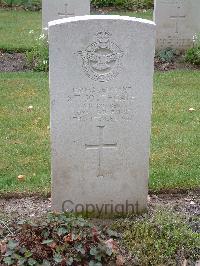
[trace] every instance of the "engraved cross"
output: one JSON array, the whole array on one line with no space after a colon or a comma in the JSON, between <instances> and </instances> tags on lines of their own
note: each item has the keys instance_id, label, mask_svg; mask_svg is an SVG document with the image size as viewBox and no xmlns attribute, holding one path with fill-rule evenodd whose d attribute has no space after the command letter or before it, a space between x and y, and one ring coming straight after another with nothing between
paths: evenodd
<instances>
[{"instance_id":1,"label":"engraved cross","mask_svg":"<svg viewBox=\"0 0 200 266\"><path fill-rule=\"evenodd\" d=\"M178 6L177 9L177 15L173 16L170 16L170 18L175 20L176 24L176 29L175 33L178 33L179 31L179 24L181 21L181 19L185 19L186 17L186 15L180 15L180 8L182 7Z\"/></svg>"},{"instance_id":2,"label":"engraved cross","mask_svg":"<svg viewBox=\"0 0 200 266\"><path fill-rule=\"evenodd\" d=\"M109 144L105 144L103 138L103 133L105 126L98 126L99 130L99 143L97 144L92 145L86 144L85 145L86 150L90 150L93 149L98 150L98 173L97 177L104 177L101 164L102 164L103 153L103 149L114 148L118 147L117 146L117 143Z\"/></svg>"},{"instance_id":3,"label":"engraved cross","mask_svg":"<svg viewBox=\"0 0 200 266\"><path fill-rule=\"evenodd\" d=\"M64 13L60 12L58 14L59 16L66 17L74 16L76 14L72 13L68 13L68 4L65 4L65 12Z\"/></svg>"}]
</instances>

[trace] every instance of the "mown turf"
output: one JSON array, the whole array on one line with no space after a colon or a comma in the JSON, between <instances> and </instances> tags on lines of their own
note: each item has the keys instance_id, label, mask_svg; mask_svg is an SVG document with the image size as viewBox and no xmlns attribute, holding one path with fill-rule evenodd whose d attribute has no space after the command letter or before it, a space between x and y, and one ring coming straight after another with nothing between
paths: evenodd
<instances>
[{"instance_id":1,"label":"mown turf","mask_svg":"<svg viewBox=\"0 0 200 266\"><path fill-rule=\"evenodd\" d=\"M194 219L197 223L198 219L194 217L188 220L183 214L171 210L165 206L165 208L157 208L153 215L149 215L149 213L142 217L127 219L122 219L117 221L112 225L113 229L121 232L123 246L127 247L130 252L137 262L133 265L145 265L143 266L152 265L183 265L187 259L188 265L196 265L195 262L199 260L200 244L200 235L191 225L191 221Z\"/></svg>"},{"instance_id":2,"label":"mown turf","mask_svg":"<svg viewBox=\"0 0 200 266\"><path fill-rule=\"evenodd\" d=\"M49 140L49 108L48 85L47 76L44 74L37 74L28 73L24 74L0 74L1 122L1 127L0 131L1 141L0 155L1 159L0 170L0 192L37 191L44 193L50 189L50 163L49 159L50 155ZM25 175L25 182L20 182L17 178L18 175ZM33 110L29 112L28 107L33 105Z\"/></svg>"},{"instance_id":3,"label":"mown turf","mask_svg":"<svg viewBox=\"0 0 200 266\"><path fill-rule=\"evenodd\" d=\"M42 24L41 12L34 12L19 10L6 10L0 9L0 49L13 51L14 50L24 50L31 49L34 44L33 39L39 36L41 32ZM147 19L152 19L152 11L142 12L123 12L117 11L119 12L113 12L110 14L117 14L121 15L141 17ZM30 34L28 33L33 30L35 34Z\"/></svg>"},{"instance_id":4,"label":"mown turf","mask_svg":"<svg viewBox=\"0 0 200 266\"><path fill-rule=\"evenodd\" d=\"M173 72L156 73L155 78L154 100L153 115L152 141L151 156L150 188L156 190L170 188L190 188L200 186L200 131L199 126L200 108L199 110L200 95L199 91L200 87L200 71L171 71ZM190 113L189 108L193 108L196 110L191 112Z\"/></svg>"},{"instance_id":5,"label":"mown turf","mask_svg":"<svg viewBox=\"0 0 200 266\"><path fill-rule=\"evenodd\" d=\"M19 192L38 192L45 194L50 191L50 166L49 127L49 106L48 83L47 75L38 73L9 73L5 74L0 74L0 97L1 109L0 113L1 123L0 155L1 159L0 172L0 194ZM164 189L196 188L200 186L200 157L199 152L200 148L199 111L200 93L199 95L200 71L173 71L175 72L155 73L154 97L153 118L151 154L150 183L150 189L158 191ZM25 182L18 181L17 175L26 175ZM32 104L33 108L30 112L26 109ZM188 111L191 107L196 110L192 112Z\"/></svg>"},{"instance_id":6,"label":"mown turf","mask_svg":"<svg viewBox=\"0 0 200 266\"><path fill-rule=\"evenodd\" d=\"M33 44L33 35L28 33L33 30L35 34L35 36L39 36L39 35L41 31L42 24L41 19L41 13L39 12L22 11L20 10L16 11L14 10L10 11L0 9L0 49L9 50L24 50L31 49L31 48Z\"/></svg>"},{"instance_id":7,"label":"mown turf","mask_svg":"<svg viewBox=\"0 0 200 266\"><path fill-rule=\"evenodd\" d=\"M143 11L138 12L122 11L119 12L117 11L109 13L112 15L116 15L127 16L141 18L151 20L153 20L153 11L151 10L145 10L142 12Z\"/></svg>"}]
</instances>

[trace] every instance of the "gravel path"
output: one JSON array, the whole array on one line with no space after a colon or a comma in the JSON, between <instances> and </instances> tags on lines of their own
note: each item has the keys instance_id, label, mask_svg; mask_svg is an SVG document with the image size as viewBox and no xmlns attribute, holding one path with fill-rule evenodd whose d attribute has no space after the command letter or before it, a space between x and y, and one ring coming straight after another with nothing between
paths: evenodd
<instances>
[{"instance_id":1,"label":"gravel path","mask_svg":"<svg viewBox=\"0 0 200 266\"><path fill-rule=\"evenodd\" d=\"M28 198L15 199L17 198L5 199L0 199L0 213L1 215L5 215L13 219L17 219L21 218L22 219L32 217L40 217L44 214L51 210L51 203L50 199L46 199L37 197L26 197Z\"/></svg>"},{"instance_id":2,"label":"gravel path","mask_svg":"<svg viewBox=\"0 0 200 266\"><path fill-rule=\"evenodd\" d=\"M46 198L32 197L25 197L27 198L15 199L17 198L5 199L0 199L0 214L5 215L11 218L17 219L33 217L39 217L51 210L51 200ZM155 195L148 196L148 209L155 209L159 207L170 208L180 213L186 214L190 216L200 216L200 191L198 192L191 192L184 194L161 194L157 196Z\"/></svg>"}]
</instances>

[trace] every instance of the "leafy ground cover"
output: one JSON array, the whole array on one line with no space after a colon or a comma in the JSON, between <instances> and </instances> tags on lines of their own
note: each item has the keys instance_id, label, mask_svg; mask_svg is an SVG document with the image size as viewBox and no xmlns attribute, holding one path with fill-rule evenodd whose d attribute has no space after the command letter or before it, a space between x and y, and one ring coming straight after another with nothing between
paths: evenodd
<instances>
[{"instance_id":1,"label":"leafy ground cover","mask_svg":"<svg viewBox=\"0 0 200 266\"><path fill-rule=\"evenodd\" d=\"M0 49L8 51L19 51L30 50L33 45L33 35L28 33L33 30L36 37L40 36L42 24L41 16L41 12L35 12L20 10L8 10L0 9ZM140 17L150 19L152 18L152 11L142 12L123 12L117 11L119 12L111 12L111 14L116 14L123 15Z\"/></svg>"},{"instance_id":2,"label":"leafy ground cover","mask_svg":"<svg viewBox=\"0 0 200 266\"><path fill-rule=\"evenodd\" d=\"M46 74L40 73L0 73L1 124L0 155L1 159L0 172L0 193L1 195L23 192L27 194L32 193L39 193L45 195L50 192L50 156L49 133L49 109L48 78ZM199 92L200 76L199 71L172 71L162 73L158 71L155 75L154 90L153 113L152 135L151 146L151 161L149 186L151 190L156 191L171 189L190 189L199 187L200 183L200 176L199 153L200 148L199 129L199 112L198 105L200 100Z\"/></svg>"},{"instance_id":3,"label":"leafy ground cover","mask_svg":"<svg viewBox=\"0 0 200 266\"><path fill-rule=\"evenodd\" d=\"M142 265L195 265L195 262L199 260L200 246L199 224L200 220L197 215L187 213L181 214L171 207L164 208L160 206L154 209L149 208L147 213L140 216L130 216L125 219L109 220L103 222L102 220L88 220L69 214L48 213L37 218L31 218L20 221L18 216L17 221L8 220L4 215L0 222L0 262L2 266L11 265L33 265L37 266L41 265L46 266L60 265L65 266L69 265L76 266L80 265L91 266L109 266L113 265L117 266Z\"/></svg>"},{"instance_id":4,"label":"leafy ground cover","mask_svg":"<svg viewBox=\"0 0 200 266\"><path fill-rule=\"evenodd\" d=\"M64 266L71 265L76 266L80 265L95 266L108 265L109 261L116 261L117 257L117 253L115 247L115 241L111 238L117 234L105 228L100 229L96 227L91 223L81 217L77 217L65 214L50 214L34 222L27 221L21 222L9 231L13 230L13 236L8 237L7 240L3 238L4 241L0 242L0 261L1 265L21 265L26 266L41 265L45 266L54 265L60 265ZM6 231L5 226L2 230Z\"/></svg>"}]
</instances>

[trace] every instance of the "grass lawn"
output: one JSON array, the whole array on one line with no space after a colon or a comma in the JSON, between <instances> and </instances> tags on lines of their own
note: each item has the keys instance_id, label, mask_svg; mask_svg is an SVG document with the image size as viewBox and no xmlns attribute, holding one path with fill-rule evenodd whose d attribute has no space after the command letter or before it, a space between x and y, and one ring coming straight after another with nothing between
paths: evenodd
<instances>
[{"instance_id":1,"label":"grass lawn","mask_svg":"<svg viewBox=\"0 0 200 266\"><path fill-rule=\"evenodd\" d=\"M33 40L33 36L28 32L33 29L37 37L40 33L41 29L41 13L39 12L21 11L8 11L0 9L0 49L9 50L26 50L31 48L32 46Z\"/></svg>"},{"instance_id":2,"label":"grass lawn","mask_svg":"<svg viewBox=\"0 0 200 266\"><path fill-rule=\"evenodd\" d=\"M200 112L199 108L200 96L199 92L200 86L200 71L170 71L172 72L158 73L155 74L154 97L152 133L150 183L150 188L154 190L159 190L163 188L185 188L200 187L200 141L199 118ZM190 108L195 108L194 112L189 111Z\"/></svg>"},{"instance_id":3,"label":"grass lawn","mask_svg":"<svg viewBox=\"0 0 200 266\"><path fill-rule=\"evenodd\" d=\"M50 191L50 166L49 127L49 109L48 78L46 74L42 73L0 73L0 80L1 117L0 150L1 161L0 170L0 194L23 192L38 192L45 194ZM200 75L200 71L172 71L174 72L156 73L155 76L153 118L150 181L150 189L154 190L182 188L197 188L200 184L200 167L199 163L200 159L199 152L200 148L199 121L199 107L200 97L199 93ZM18 180L17 175L25 175L26 177L24 182ZM32 111L28 111L28 107L32 105L33 107ZM191 107L196 110L192 112L188 112Z\"/></svg>"},{"instance_id":4,"label":"grass lawn","mask_svg":"<svg viewBox=\"0 0 200 266\"><path fill-rule=\"evenodd\" d=\"M9 50L24 50L31 49L33 42L33 35L28 33L30 30L34 30L35 36L39 36L41 29L42 25L41 12L19 11L9 11L0 9L0 49ZM111 14L117 14L131 16L141 17L147 19L152 19L152 11L147 11L146 13L142 12L116 12Z\"/></svg>"},{"instance_id":5,"label":"grass lawn","mask_svg":"<svg viewBox=\"0 0 200 266\"><path fill-rule=\"evenodd\" d=\"M148 10L144 12L134 12L126 11L116 12L118 11L114 12L109 13L112 15L116 15L127 16L141 18L151 20L153 20L153 12L152 10Z\"/></svg>"},{"instance_id":6,"label":"grass lawn","mask_svg":"<svg viewBox=\"0 0 200 266\"><path fill-rule=\"evenodd\" d=\"M0 192L37 191L45 192L50 189L50 166L49 129L47 128L49 124L49 110L48 85L48 79L46 74L21 73L23 74L0 74L1 108L1 127L0 132L1 140L0 157L1 155L0 175ZM19 182L16 177L21 174L26 176L26 182ZM33 107L33 111L28 113L27 108L32 105Z\"/></svg>"}]
</instances>

